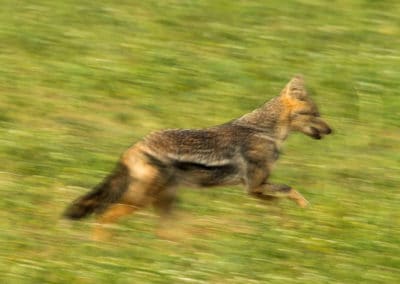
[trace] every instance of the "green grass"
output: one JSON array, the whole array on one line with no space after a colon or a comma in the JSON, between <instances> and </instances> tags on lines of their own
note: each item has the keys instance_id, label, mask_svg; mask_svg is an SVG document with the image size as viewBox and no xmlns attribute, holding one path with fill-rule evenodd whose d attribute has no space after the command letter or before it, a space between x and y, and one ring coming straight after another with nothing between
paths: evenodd
<instances>
[{"instance_id":1,"label":"green grass","mask_svg":"<svg viewBox=\"0 0 400 284\"><path fill-rule=\"evenodd\" d=\"M400 180L400 90L398 83L400 76L400 4L396 1L338 0L329 2L313 0L283 1L103 1L51 0L28 1L0 1L0 253L0 283L397 283L400 275L400 193L398 185ZM239 188L222 188L200 191L183 189L176 211L179 217L175 224L179 240L169 241L156 236L157 218L151 210L133 216L114 229L115 237L110 243L95 243L88 240L93 221L70 223L60 220L60 214L69 202L93 186L112 169L120 153L145 134L161 128L193 128L222 123L249 111L277 94L290 78L297 73L303 74L323 115L335 130L335 134L317 142L299 134L289 137L272 177L272 181L294 185L308 198L312 206L304 211L288 201L271 204L263 204L250 198Z\"/></svg>"}]
</instances>

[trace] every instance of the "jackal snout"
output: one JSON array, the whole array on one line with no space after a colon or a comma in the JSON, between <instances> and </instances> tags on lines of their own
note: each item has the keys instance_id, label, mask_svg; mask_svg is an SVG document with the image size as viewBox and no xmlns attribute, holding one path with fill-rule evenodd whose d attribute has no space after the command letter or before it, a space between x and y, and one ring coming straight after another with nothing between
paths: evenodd
<instances>
[{"instance_id":1,"label":"jackal snout","mask_svg":"<svg viewBox=\"0 0 400 284\"><path fill-rule=\"evenodd\" d=\"M315 139L320 139L329 134L332 133L332 129L326 122L317 115L311 114L296 114L292 119L291 126L293 130L299 131Z\"/></svg>"},{"instance_id":2,"label":"jackal snout","mask_svg":"<svg viewBox=\"0 0 400 284\"><path fill-rule=\"evenodd\" d=\"M324 137L324 136L332 133L332 130L328 124L320 118L315 118L313 122L310 127L311 131L311 133L312 134L308 135L315 139L320 139Z\"/></svg>"}]
</instances>

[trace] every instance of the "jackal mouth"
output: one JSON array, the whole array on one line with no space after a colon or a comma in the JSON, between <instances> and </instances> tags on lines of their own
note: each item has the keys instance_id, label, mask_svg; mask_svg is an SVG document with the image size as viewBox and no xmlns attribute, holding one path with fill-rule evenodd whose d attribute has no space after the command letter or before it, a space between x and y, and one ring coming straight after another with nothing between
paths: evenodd
<instances>
[{"instance_id":1,"label":"jackal mouth","mask_svg":"<svg viewBox=\"0 0 400 284\"><path fill-rule=\"evenodd\" d=\"M310 136L315 139L322 139L323 137L332 133L332 129L328 127L323 129L319 129L314 127L311 127L311 134Z\"/></svg>"},{"instance_id":2,"label":"jackal mouth","mask_svg":"<svg viewBox=\"0 0 400 284\"><path fill-rule=\"evenodd\" d=\"M310 136L315 139L321 139L323 137L321 133L317 128L313 127L311 127L311 132L312 132Z\"/></svg>"}]
</instances>

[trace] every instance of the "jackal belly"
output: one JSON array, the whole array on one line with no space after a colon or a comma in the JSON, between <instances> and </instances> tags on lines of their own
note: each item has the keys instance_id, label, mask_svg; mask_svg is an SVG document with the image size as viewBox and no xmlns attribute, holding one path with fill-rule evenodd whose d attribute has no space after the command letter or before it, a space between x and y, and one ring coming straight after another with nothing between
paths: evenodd
<instances>
[{"instance_id":1,"label":"jackal belly","mask_svg":"<svg viewBox=\"0 0 400 284\"><path fill-rule=\"evenodd\" d=\"M209 165L198 163L192 162L178 161L174 161L173 166L175 170L176 179L175 179L178 184L191 186L202 187L206 187L224 185L228 185L237 184L241 182L240 175L240 171L238 167L233 164L215 165Z\"/></svg>"}]
</instances>

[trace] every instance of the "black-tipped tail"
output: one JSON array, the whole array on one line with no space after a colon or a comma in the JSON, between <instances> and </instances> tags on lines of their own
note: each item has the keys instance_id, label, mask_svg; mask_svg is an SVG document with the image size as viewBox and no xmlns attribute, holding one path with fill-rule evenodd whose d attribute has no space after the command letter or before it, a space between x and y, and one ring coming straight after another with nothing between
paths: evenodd
<instances>
[{"instance_id":1,"label":"black-tipped tail","mask_svg":"<svg viewBox=\"0 0 400 284\"><path fill-rule=\"evenodd\" d=\"M121 163L119 163L114 171L90 192L74 201L66 210L63 215L66 218L76 220L83 218L91 214L100 212L106 209L109 205L118 201L127 189L129 184L129 172L127 167Z\"/></svg>"}]
</instances>

